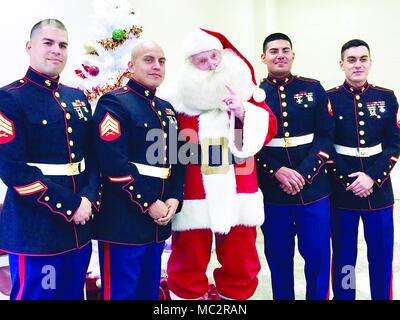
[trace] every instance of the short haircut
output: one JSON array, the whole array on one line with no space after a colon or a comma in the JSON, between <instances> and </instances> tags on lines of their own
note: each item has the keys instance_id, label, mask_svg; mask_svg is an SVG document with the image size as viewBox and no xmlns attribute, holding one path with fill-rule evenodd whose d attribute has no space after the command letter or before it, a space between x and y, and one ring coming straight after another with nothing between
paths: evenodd
<instances>
[{"instance_id":1,"label":"short haircut","mask_svg":"<svg viewBox=\"0 0 400 320\"><path fill-rule=\"evenodd\" d=\"M345 51L350 48L355 47L365 46L368 50L369 56L370 54L370 48L368 44L364 41L359 39L352 39L344 44L341 49L341 58L343 61L344 55L344 51Z\"/></svg>"},{"instance_id":2,"label":"short haircut","mask_svg":"<svg viewBox=\"0 0 400 320\"><path fill-rule=\"evenodd\" d=\"M40 30L43 26L53 26L59 29L63 30L67 32L67 30L64 24L60 21L56 19L48 18L50 19L45 19L36 23L32 28L30 34L30 39L32 40L33 37L36 32L36 31Z\"/></svg>"},{"instance_id":3,"label":"short haircut","mask_svg":"<svg viewBox=\"0 0 400 320\"><path fill-rule=\"evenodd\" d=\"M267 47L268 43L277 40L285 40L289 42L290 43L290 47L291 49L293 48L291 39L285 34L281 33L273 33L266 37L263 43L263 52L265 52Z\"/></svg>"},{"instance_id":4,"label":"short haircut","mask_svg":"<svg viewBox=\"0 0 400 320\"><path fill-rule=\"evenodd\" d=\"M134 45L131 51L131 61L132 61L136 60L137 56L137 52L143 48L145 46L150 44L158 47L163 51L160 45L156 42L152 40L148 40L140 39Z\"/></svg>"}]
</instances>

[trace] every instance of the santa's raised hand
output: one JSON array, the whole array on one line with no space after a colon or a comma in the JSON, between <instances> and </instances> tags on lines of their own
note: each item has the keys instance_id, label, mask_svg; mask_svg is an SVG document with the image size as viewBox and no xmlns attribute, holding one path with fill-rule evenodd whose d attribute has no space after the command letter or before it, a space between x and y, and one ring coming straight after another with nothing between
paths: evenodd
<instances>
[{"instance_id":1,"label":"santa's raised hand","mask_svg":"<svg viewBox=\"0 0 400 320\"><path fill-rule=\"evenodd\" d=\"M229 93L227 97L223 99L223 101L227 106L230 112L233 112L235 116L236 117L243 121L244 117L244 111L243 102L241 98L230 86L226 85L225 86Z\"/></svg>"}]
</instances>

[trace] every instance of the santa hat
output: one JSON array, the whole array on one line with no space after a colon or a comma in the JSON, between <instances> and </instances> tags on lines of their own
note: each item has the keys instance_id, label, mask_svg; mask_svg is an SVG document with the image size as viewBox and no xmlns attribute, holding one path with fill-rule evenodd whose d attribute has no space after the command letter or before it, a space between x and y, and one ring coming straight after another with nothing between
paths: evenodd
<instances>
[{"instance_id":1,"label":"santa hat","mask_svg":"<svg viewBox=\"0 0 400 320\"><path fill-rule=\"evenodd\" d=\"M265 101L266 96L264 90L258 87L256 81L254 69L250 62L241 54L225 36L217 32L200 28L194 30L185 37L183 44L183 50L185 58L188 58L196 54L207 51L212 50L219 50L230 49L246 63L250 70L252 80L255 86L252 96L255 102L259 103Z\"/></svg>"}]
</instances>

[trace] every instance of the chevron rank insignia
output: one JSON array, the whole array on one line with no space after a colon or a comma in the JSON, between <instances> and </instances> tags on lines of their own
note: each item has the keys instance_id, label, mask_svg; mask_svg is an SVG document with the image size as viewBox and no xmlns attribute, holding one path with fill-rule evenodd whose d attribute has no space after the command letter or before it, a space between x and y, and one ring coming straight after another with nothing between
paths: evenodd
<instances>
[{"instance_id":1,"label":"chevron rank insignia","mask_svg":"<svg viewBox=\"0 0 400 320\"><path fill-rule=\"evenodd\" d=\"M102 121L99 126L100 134L101 139L108 142L113 141L120 137L121 135L121 130L119 121L114 118L108 113L107 113Z\"/></svg>"},{"instance_id":2,"label":"chevron rank insignia","mask_svg":"<svg viewBox=\"0 0 400 320\"><path fill-rule=\"evenodd\" d=\"M331 158L330 157L330 155L322 151L320 151L319 150L318 155L327 159Z\"/></svg>"},{"instance_id":3,"label":"chevron rank insignia","mask_svg":"<svg viewBox=\"0 0 400 320\"><path fill-rule=\"evenodd\" d=\"M42 191L47 189L46 188L45 185L39 181L37 181L29 185L23 186L14 187L15 191L21 196L28 196Z\"/></svg>"},{"instance_id":4,"label":"chevron rank insignia","mask_svg":"<svg viewBox=\"0 0 400 320\"><path fill-rule=\"evenodd\" d=\"M0 144L4 144L8 143L14 139L15 138L15 134L14 123L0 112Z\"/></svg>"}]
</instances>

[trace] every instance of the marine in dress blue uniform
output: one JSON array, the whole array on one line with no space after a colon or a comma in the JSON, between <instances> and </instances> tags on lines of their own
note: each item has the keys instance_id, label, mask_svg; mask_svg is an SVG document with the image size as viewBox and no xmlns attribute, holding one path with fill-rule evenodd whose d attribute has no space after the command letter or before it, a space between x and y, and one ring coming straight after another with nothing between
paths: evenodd
<instances>
[{"instance_id":1,"label":"marine in dress blue uniform","mask_svg":"<svg viewBox=\"0 0 400 320\"><path fill-rule=\"evenodd\" d=\"M357 244L359 220L362 219L364 227L364 236L367 243L371 294L372 299L392 299L392 291L393 230L393 208L394 200L390 174L398 159L400 148L400 123L398 117L398 103L393 91L370 84L366 81L370 64L369 49L364 41L353 40L344 45L342 52L342 67L346 74L346 80L342 85L328 91L335 119L335 150L332 167L332 182L334 186L332 201L333 207L331 224L333 245L333 285L334 299L355 299L355 267L357 255ZM371 189L362 197L349 190L358 177L351 175L358 172L365 173L371 180ZM361 76L354 75L355 69Z\"/></svg>"},{"instance_id":2,"label":"marine in dress blue uniform","mask_svg":"<svg viewBox=\"0 0 400 320\"><path fill-rule=\"evenodd\" d=\"M0 178L8 187L0 220L0 249L9 253L12 284L11 299L83 299L83 289L91 252L91 223L75 224L74 218L84 196L96 207L99 203L100 180L91 141L91 107L82 91L62 85L57 78L51 78L30 67L25 76L0 90ZM49 20L35 32L46 38L46 56L62 60L59 45L59 32L66 32L58 26L54 26L54 20Z\"/></svg>"},{"instance_id":3,"label":"marine in dress blue uniform","mask_svg":"<svg viewBox=\"0 0 400 320\"><path fill-rule=\"evenodd\" d=\"M169 147L172 146L172 153L176 155L176 150L171 144L177 141L178 128L173 106L155 96L155 87L146 86L149 79L144 76L142 83L132 79L122 88L101 97L96 108L95 117L97 136L97 152L101 167L103 188L101 210L98 218L95 222L95 236L100 242L99 250L104 299L157 299L160 281L161 257L165 240L171 236L171 225L158 225L149 214L149 207L158 200L176 199L181 201L183 196L183 170L176 164L177 159L170 155ZM165 58L158 58L161 49L151 42L138 49L136 64L140 66L142 58L151 60L151 72L161 74L165 66L159 65ZM142 80L140 69L133 77Z\"/></svg>"},{"instance_id":4,"label":"marine in dress blue uniform","mask_svg":"<svg viewBox=\"0 0 400 320\"><path fill-rule=\"evenodd\" d=\"M259 86L266 91L266 102L270 107L278 120L278 133L272 141L260 151L257 161L260 187L264 194L265 214L265 221L262 227L265 244L265 254L271 271L273 295L274 299L295 299L293 271L294 239L297 234L299 251L305 260L305 272L307 284L306 299L327 299L329 290L330 256L329 213L329 196L331 191L326 166L332 150L333 124L328 97L320 83L315 80L291 75L290 70L293 54L289 38L282 34L271 34L264 42L263 62L268 66L269 75ZM277 172L282 168L294 169L305 180L300 192L285 192L277 178Z\"/></svg>"}]
</instances>

